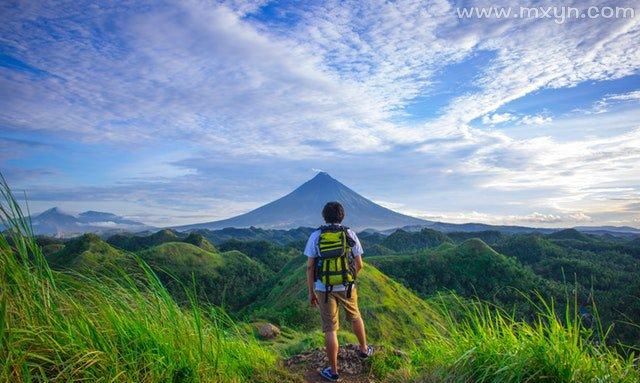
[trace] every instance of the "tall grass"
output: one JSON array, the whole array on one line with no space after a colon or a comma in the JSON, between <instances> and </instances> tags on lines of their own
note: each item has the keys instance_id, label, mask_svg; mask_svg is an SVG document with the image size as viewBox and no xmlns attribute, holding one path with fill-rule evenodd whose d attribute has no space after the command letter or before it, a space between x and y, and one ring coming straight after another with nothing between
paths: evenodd
<instances>
[{"instance_id":1,"label":"tall grass","mask_svg":"<svg viewBox=\"0 0 640 383\"><path fill-rule=\"evenodd\" d=\"M223 312L213 309L204 311L192 297L191 309L185 309L178 306L148 268L141 262L145 282L144 287L130 278L113 279L65 274L54 272L49 268L32 235L30 226L3 177L0 181L0 217L5 228L0 240L0 382L54 381L121 382L276 382L290 381L290 377L278 368L276 355L239 331Z\"/></svg>"},{"instance_id":2,"label":"tall grass","mask_svg":"<svg viewBox=\"0 0 640 383\"><path fill-rule=\"evenodd\" d=\"M387 381L452 382L635 382L640 382L640 372L633 351L625 357L603 343L594 341L593 333L582 326L575 310L565 310L564 318L559 318L554 307L543 300L537 305L539 312L536 320L531 323L517 320L511 315L485 303L477 302L470 304L466 302L453 303L449 300L441 306L443 322L435 324L436 330L424 329L431 335L419 342L405 355L385 353L374 359L373 371ZM456 305L461 312L454 313L448 309Z\"/></svg>"}]
</instances>

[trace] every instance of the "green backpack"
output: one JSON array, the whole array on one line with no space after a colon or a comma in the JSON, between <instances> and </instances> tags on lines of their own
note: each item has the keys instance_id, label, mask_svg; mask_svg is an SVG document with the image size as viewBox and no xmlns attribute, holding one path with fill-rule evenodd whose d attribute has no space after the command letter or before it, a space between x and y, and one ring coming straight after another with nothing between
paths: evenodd
<instances>
[{"instance_id":1,"label":"green backpack","mask_svg":"<svg viewBox=\"0 0 640 383\"><path fill-rule=\"evenodd\" d=\"M328 225L319 227L320 233L318 247L318 251L319 255L316 259L315 276L315 280L322 282L326 286L325 299L326 303L328 299L328 293L332 291L334 286L341 284L346 287L347 297L351 298L351 290L356 278L355 268L352 255L352 248L355 244L354 240L348 235L348 228L340 225Z\"/></svg>"}]
</instances>

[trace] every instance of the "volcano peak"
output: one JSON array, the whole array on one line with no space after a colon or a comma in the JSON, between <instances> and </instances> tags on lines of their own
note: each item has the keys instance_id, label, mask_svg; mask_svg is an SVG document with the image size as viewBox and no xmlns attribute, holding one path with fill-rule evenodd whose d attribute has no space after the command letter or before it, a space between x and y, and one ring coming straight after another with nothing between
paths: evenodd
<instances>
[{"instance_id":1,"label":"volcano peak","mask_svg":"<svg viewBox=\"0 0 640 383\"><path fill-rule=\"evenodd\" d=\"M177 229L184 230L203 228L210 229L219 229L229 227L241 228L254 226L263 228L284 229L302 227L317 227L324 223L321 216L321 210L326 203L332 201L338 201L344 206L346 214L344 224L355 229L373 228L378 229L386 229L411 225L423 225L430 222L395 212L377 204L357 193L324 171L320 171L314 177L307 181L290 193L283 197L242 215L219 221L183 226Z\"/></svg>"}]
</instances>

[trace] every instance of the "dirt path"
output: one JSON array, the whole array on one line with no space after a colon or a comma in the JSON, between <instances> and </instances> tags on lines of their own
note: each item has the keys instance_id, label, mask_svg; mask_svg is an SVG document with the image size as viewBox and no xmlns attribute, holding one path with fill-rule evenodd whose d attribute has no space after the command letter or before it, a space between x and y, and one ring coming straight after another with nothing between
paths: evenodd
<instances>
[{"instance_id":1,"label":"dirt path","mask_svg":"<svg viewBox=\"0 0 640 383\"><path fill-rule=\"evenodd\" d=\"M355 345L348 345L339 348L338 362L340 371L340 382L347 383L379 383L370 372L369 362L358 357L358 347ZM329 365L324 349L316 349L289 358L285 361L285 365L294 373L302 375L305 383L326 383L327 381L318 374L321 370Z\"/></svg>"}]
</instances>

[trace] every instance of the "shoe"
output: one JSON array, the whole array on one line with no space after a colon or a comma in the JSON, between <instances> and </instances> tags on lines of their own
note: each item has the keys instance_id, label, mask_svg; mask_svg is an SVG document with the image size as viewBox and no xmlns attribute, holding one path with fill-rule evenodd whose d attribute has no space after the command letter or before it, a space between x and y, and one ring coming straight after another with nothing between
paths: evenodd
<instances>
[{"instance_id":1,"label":"shoe","mask_svg":"<svg viewBox=\"0 0 640 383\"><path fill-rule=\"evenodd\" d=\"M322 377L330 381L335 382L339 381L339 375L333 372L331 368L332 367L327 367L321 371L320 374Z\"/></svg>"},{"instance_id":2,"label":"shoe","mask_svg":"<svg viewBox=\"0 0 640 383\"><path fill-rule=\"evenodd\" d=\"M366 352L359 351L358 355L359 355L360 358L367 358L373 355L374 351L374 350L373 346L369 345Z\"/></svg>"}]
</instances>

